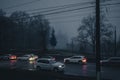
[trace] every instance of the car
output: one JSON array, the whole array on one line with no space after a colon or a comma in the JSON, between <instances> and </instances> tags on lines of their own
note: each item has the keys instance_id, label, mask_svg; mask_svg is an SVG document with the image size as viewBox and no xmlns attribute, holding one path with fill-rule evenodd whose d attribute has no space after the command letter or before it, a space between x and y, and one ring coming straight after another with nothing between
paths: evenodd
<instances>
[{"instance_id":1,"label":"car","mask_svg":"<svg viewBox=\"0 0 120 80\"><path fill-rule=\"evenodd\" d=\"M87 63L87 60L85 56L71 56L73 57L64 58L64 63L79 63L82 64L80 63L85 64Z\"/></svg>"},{"instance_id":2,"label":"car","mask_svg":"<svg viewBox=\"0 0 120 80\"><path fill-rule=\"evenodd\" d=\"M46 56L41 56L40 58L48 59L53 60L55 60L55 57L44 55Z\"/></svg>"},{"instance_id":3,"label":"car","mask_svg":"<svg viewBox=\"0 0 120 80\"><path fill-rule=\"evenodd\" d=\"M26 54L17 58L19 59L17 60L35 60L39 57L37 55L31 54Z\"/></svg>"},{"instance_id":4,"label":"car","mask_svg":"<svg viewBox=\"0 0 120 80\"><path fill-rule=\"evenodd\" d=\"M35 64L34 67L34 68L38 70L43 70L41 69L45 70L49 70L57 72L64 72L65 64L60 62L58 62L54 60L42 58L38 58L40 59L37 59Z\"/></svg>"},{"instance_id":5,"label":"car","mask_svg":"<svg viewBox=\"0 0 120 80\"><path fill-rule=\"evenodd\" d=\"M102 60L100 60L101 66L119 66L120 68L120 57L110 57L110 58Z\"/></svg>"},{"instance_id":6,"label":"car","mask_svg":"<svg viewBox=\"0 0 120 80\"><path fill-rule=\"evenodd\" d=\"M17 56L12 54L4 54L0 56L0 60L16 60L17 58Z\"/></svg>"},{"instance_id":7,"label":"car","mask_svg":"<svg viewBox=\"0 0 120 80\"><path fill-rule=\"evenodd\" d=\"M9 59L12 60L16 60L17 58L17 56L15 55L10 55Z\"/></svg>"},{"instance_id":8,"label":"car","mask_svg":"<svg viewBox=\"0 0 120 80\"><path fill-rule=\"evenodd\" d=\"M37 60L38 58L38 56L34 54L28 54L31 55L32 58L28 60Z\"/></svg>"}]
</instances>

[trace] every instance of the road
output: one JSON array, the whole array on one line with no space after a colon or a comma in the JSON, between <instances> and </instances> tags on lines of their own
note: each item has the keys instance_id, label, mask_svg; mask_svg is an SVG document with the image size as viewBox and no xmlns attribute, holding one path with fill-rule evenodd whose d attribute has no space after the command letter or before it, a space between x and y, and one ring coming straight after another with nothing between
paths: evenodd
<instances>
[{"instance_id":1,"label":"road","mask_svg":"<svg viewBox=\"0 0 120 80\"><path fill-rule=\"evenodd\" d=\"M74 64L72 63L70 64L66 64L66 66L64 74L67 74L81 76L94 76L92 77L96 76L96 68L95 63L87 63L87 65ZM9 68L14 69L12 68L22 69L34 71L35 69L34 70L34 65L35 61L22 61L12 60L10 61L0 61L0 67ZM105 67L101 67L101 77L104 78L115 80L120 80L120 76L117 75L120 74L120 69L119 68Z\"/></svg>"}]
</instances>

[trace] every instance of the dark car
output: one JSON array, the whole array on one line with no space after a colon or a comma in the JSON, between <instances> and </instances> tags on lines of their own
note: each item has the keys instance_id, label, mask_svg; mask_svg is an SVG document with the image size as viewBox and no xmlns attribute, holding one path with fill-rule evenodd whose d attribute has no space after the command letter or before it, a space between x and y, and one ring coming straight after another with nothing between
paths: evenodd
<instances>
[{"instance_id":1,"label":"dark car","mask_svg":"<svg viewBox=\"0 0 120 80\"><path fill-rule=\"evenodd\" d=\"M17 59L17 56L12 54L4 54L0 56L0 60L12 60L15 59L13 60Z\"/></svg>"},{"instance_id":2,"label":"dark car","mask_svg":"<svg viewBox=\"0 0 120 80\"><path fill-rule=\"evenodd\" d=\"M102 66L117 66L115 67L120 66L120 57L111 57L105 60L101 60L100 62Z\"/></svg>"}]
</instances>

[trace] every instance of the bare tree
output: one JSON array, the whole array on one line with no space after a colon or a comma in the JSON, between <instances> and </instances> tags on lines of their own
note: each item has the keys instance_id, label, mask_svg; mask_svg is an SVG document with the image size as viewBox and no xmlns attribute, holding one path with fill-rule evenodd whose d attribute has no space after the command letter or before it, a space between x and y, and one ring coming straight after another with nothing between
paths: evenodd
<instances>
[{"instance_id":1,"label":"bare tree","mask_svg":"<svg viewBox=\"0 0 120 80\"><path fill-rule=\"evenodd\" d=\"M89 15L91 16L84 17L80 26L78 29L78 34L79 32L78 39L81 44L82 42L82 45L84 45L88 44L92 46L93 48L93 52L95 52L95 16ZM101 45L103 42L104 44L106 40L111 40L112 36L112 28L113 26L109 23L107 21L104 15L102 15L101 18L101 23L100 21L101 27Z\"/></svg>"}]
</instances>

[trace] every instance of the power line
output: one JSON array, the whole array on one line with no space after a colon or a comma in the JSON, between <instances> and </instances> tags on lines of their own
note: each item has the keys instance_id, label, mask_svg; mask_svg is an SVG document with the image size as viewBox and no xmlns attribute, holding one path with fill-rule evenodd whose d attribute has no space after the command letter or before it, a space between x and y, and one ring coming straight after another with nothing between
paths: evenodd
<instances>
[{"instance_id":1,"label":"power line","mask_svg":"<svg viewBox=\"0 0 120 80\"><path fill-rule=\"evenodd\" d=\"M65 5L60 6L56 6L47 8L41 8L30 10L25 10L28 11L33 11L42 10L49 9L51 10L41 11L44 12L48 12L58 10L72 7L77 6L88 4L93 4L95 2L85 2L83 3L78 3ZM12 8L19 7L23 5L29 4L37 1L39 1L41 0L36 0L36 1L32 1L21 4L9 7L7 8ZM120 3L113 3L111 4L102 4L102 6L111 5L116 5L120 4ZM52 8L53 8L53 9L52 10ZM36 11L36 13L37 13L37 12ZM34 14L34 13L33 12L33 14Z\"/></svg>"},{"instance_id":2,"label":"power line","mask_svg":"<svg viewBox=\"0 0 120 80\"><path fill-rule=\"evenodd\" d=\"M45 13L41 15L49 15L58 14L66 12L77 11L77 10L88 9L93 7L95 6L85 6L87 7L83 7L74 9L67 10L59 11L48 13L45 14ZM40 14L38 15L34 15L30 17L26 17L29 18L40 16ZM39 11L38 13L40 13ZM18 19L19 19L19 18L18 17Z\"/></svg>"},{"instance_id":3,"label":"power line","mask_svg":"<svg viewBox=\"0 0 120 80\"><path fill-rule=\"evenodd\" d=\"M26 10L24 11L30 11L41 10L53 8L64 7L68 7L66 6L70 7L68 6L81 5L90 4L94 4L96 2L92 1L94 2L88 2L78 3L65 5L60 6L56 6L47 8L40 8L36 9ZM30 4L36 2L41 1L39 0L35 0L28 2L16 5L14 5L3 9L9 9L19 7ZM110 0L109 0L107 1L112 1Z\"/></svg>"},{"instance_id":4,"label":"power line","mask_svg":"<svg viewBox=\"0 0 120 80\"><path fill-rule=\"evenodd\" d=\"M69 8L74 7L81 6L87 4L93 4L95 2L86 2L82 3L78 3L70 4L59 6L50 7L46 8L41 8L29 10L23 10L30 13L29 11L38 11L38 10L42 12L43 13L44 12L48 12L58 10ZM37 13L35 12L34 12L32 13ZM10 14L9 12L8 14Z\"/></svg>"},{"instance_id":5,"label":"power line","mask_svg":"<svg viewBox=\"0 0 120 80\"><path fill-rule=\"evenodd\" d=\"M62 19L66 18L64 19L76 17L81 17L82 16L81 13L76 13L78 14L72 15L65 15L54 17L50 18L46 18L51 20ZM82 13L83 14L87 14L91 12L85 12L87 13Z\"/></svg>"},{"instance_id":6,"label":"power line","mask_svg":"<svg viewBox=\"0 0 120 80\"><path fill-rule=\"evenodd\" d=\"M101 6L107 6L105 5L113 6L114 5L115 6L120 5L120 2L116 2L118 3L111 3L101 4Z\"/></svg>"},{"instance_id":7,"label":"power line","mask_svg":"<svg viewBox=\"0 0 120 80\"><path fill-rule=\"evenodd\" d=\"M36 17L36 16L39 16L41 14L41 15L54 15L54 14L60 14L60 13L71 12L71 11L78 11L78 10L82 10L82 9L89 9L89 8L92 8L96 6L86 6L86 7L76 8L76 9L62 10L62 11L51 12L49 11L50 13L42 13L42 12L36 12L31 14L37 14L37 15L34 15L30 17ZM106 5L116 5L116 4L120 4L120 3L105 4L101 6L106 6ZM41 13L42 13L42 14ZM38 14L39 14L39 15Z\"/></svg>"},{"instance_id":8,"label":"power line","mask_svg":"<svg viewBox=\"0 0 120 80\"><path fill-rule=\"evenodd\" d=\"M18 7L25 6L25 5L34 3L39 1L41 0L35 0L28 2L16 5L15 5L8 7L2 9L10 9Z\"/></svg>"},{"instance_id":9,"label":"power line","mask_svg":"<svg viewBox=\"0 0 120 80\"><path fill-rule=\"evenodd\" d=\"M77 3L64 5L51 7L45 8L41 8L29 10L24 10L26 11L30 11L43 10L52 10L50 9L54 10L63 9L73 7L79 6L87 4L93 4L95 2L86 2L82 3Z\"/></svg>"},{"instance_id":10,"label":"power line","mask_svg":"<svg viewBox=\"0 0 120 80\"><path fill-rule=\"evenodd\" d=\"M96 2L86 2L82 3L78 3L65 5L60 6L56 6L47 8L40 8L36 9L26 10L24 11L30 11L41 10L53 8L64 7L68 7L66 6L70 7L68 6L81 5L90 4L94 4ZM3 9L9 9L23 6L25 5L32 4L32 3L40 1L41 0L35 0L28 2L16 5L14 5ZM107 0L110 1L112 0Z\"/></svg>"},{"instance_id":11,"label":"power line","mask_svg":"<svg viewBox=\"0 0 120 80\"><path fill-rule=\"evenodd\" d=\"M96 6L87 6L89 7L85 7L73 9L60 11L57 11L55 10L59 10L59 8L57 9L51 10L49 10L37 12L30 13L32 14L36 14L43 13L43 15L49 15L62 13L64 12L73 11L81 9L94 7ZM106 3L108 4L103 4L100 6L112 5L116 5L120 4L120 3L114 3L110 4ZM57 12L46 13L46 14L44 13L46 12L50 12L51 11L56 11ZM63 7L62 9L64 9ZM62 6L61 5L61 7L62 7Z\"/></svg>"},{"instance_id":12,"label":"power line","mask_svg":"<svg viewBox=\"0 0 120 80\"><path fill-rule=\"evenodd\" d=\"M53 12L47 13L40 12L32 13L30 14L39 14L39 13L43 15L50 15L63 13L68 12L76 11L84 9L89 9L94 7L96 6L85 6L87 7L83 7L74 9L65 10Z\"/></svg>"}]
</instances>

